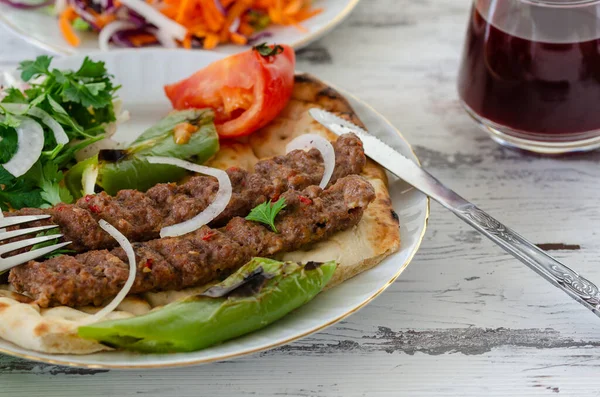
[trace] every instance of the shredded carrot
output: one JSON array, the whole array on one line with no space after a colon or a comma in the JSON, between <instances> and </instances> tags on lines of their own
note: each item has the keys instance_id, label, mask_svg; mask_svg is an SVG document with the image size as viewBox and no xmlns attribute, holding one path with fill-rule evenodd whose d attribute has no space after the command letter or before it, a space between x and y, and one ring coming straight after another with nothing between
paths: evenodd
<instances>
[{"instance_id":1,"label":"shredded carrot","mask_svg":"<svg viewBox=\"0 0 600 397\"><path fill-rule=\"evenodd\" d=\"M253 35L273 25L293 26L302 31L307 30L300 24L323 11L312 6L312 0L144 0L163 14L183 26L187 31L187 36L180 44L186 48L191 48L193 39L202 40L204 49L211 49L222 43L232 43L238 45L243 45L248 43ZM68 6L59 17L59 23L60 29L66 41L75 46L79 45L80 40L72 27L73 20L78 17L78 10ZM90 7L86 7L85 12L94 17L93 26L101 29L110 23L121 18L114 10L109 12L96 12ZM149 43L151 35L145 34L134 35L135 45L145 45ZM118 8L123 7L120 0L114 0L114 5Z\"/></svg>"},{"instance_id":2,"label":"shredded carrot","mask_svg":"<svg viewBox=\"0 0 600 397\"><path fill-rule=\"evenodd\" d=\"M221 43L231 43L239 45L247 44L252 35L270 25L286 25L293 26L302 31L307 31L300 23L320 13L323 9L315 9L312 5L312 0L145 0L156 5L163 14L176 21L187 29L189 39L184 40L181 45L187 48L191 46L191 38L195 37L203 40L203 48L210 49ZM234 32L231 27L238 24L239 19L239 26Z\"/></svg>"},{"instance_id":3,"label":"shredded carrot","mask_svg":"<svg viewBox=\"0 0 600 397\"><path fill-rule=\"evenodd\" d=\"M116 20L116 16L113 14L101 14L96 17L96 24L97 24L99 28L101 28L112 22Z\"/></svg>"},{"instance_id":4,"label":"shredded carrot","mask_svg":"<svg viewBox=\"0 0 600 397\"><path fill-rule=\"evenodd\" d=\"M200 0L200 12L202 16L203 14L205 24L207 25L208 29L214 32L219 32L221 29L226 19L221 12L217 7L214 0Z\"/></svg>"},{"instance_id":5,"label":"shredded carrot","mask_svg":"<svg viewBox=\"0 0 600 397\"><path fill-rule=\"evenodd\" d=\"M220 40L218 35L210 33L205 36L203 48L209 50L215 48L219 43Z\"/></svg>"},{"instance_id":6,"label":"shredded carrot","mask_svg":"<svg viewBox=\"0 0 600 397\"><path fill-rule=\"evenodd\" d=\"M230 38L229 36L230 41L234 44L243 45L247 44L248 39L245 36L238 33L232 32L234 33L230 33Z\"/></svg>"},{"instance_id":7,"label":"shredded carrot","mask_svg":"<svg viewBox=\"0 0 600 397\"><path fill-rule=\"evenodd\" d=\"M192 47L192 38L191 34L187 34L185 38L182 43L182 46L186 49L191 49Z\"/></svg>"},{"instance_id":8,"label":"shredded carrot","mask_svg":"<svg viewBox=\"0 0 600 397\"><path fill-rule=\"evenodd\" d=\"M239 29L238 27L238 33L244 36L249 37L253 34L255 30L252 27L249 23L243 22L240 25Z\"/></svg>"},{"instance_id":9,"label":"shredded carrot","mask_svg":"<svg viewBox=\"0 0 600 397\"><path fill-rule=\"evenodd\" d=\"M59 19L59 26L62 34L66 41L71 45L75 47L80 46L80 38L76 35L72 26L72 21L78 17L73 7L69 6L60 14Z\"/></svg>"},{"instance_id":10,"label":"shredded carrot","mask_svg":"<svg viewBox=\"0 0 600 397\"><path fill-rule=\"evenodd\" d=\"M323 12L325 10L321 9L316 9L312 10L301 10L301 11L297 13L296 17L295 17L297 22L301 22L311 18Z\"/></svg>"},{"instance_id":11,"label":"shredded carrot","mask_svg":"<svg viewBox=\"0 0 600 397\"><path fill-rule=\"evenodd\" d=\"M242 0L232 5L228 12L227 18L221 30L220 37L221 41L226 41L229 36L230 31L229 30L234 21L242 16L242 14L246 12L251 5L251 0Z\"/></svg>"},{"instance_id":12,"label":"shredded carrot","mask_svg":"<svg viewBox=\"0 0 600 397\"><path fill-rule=\"evenodd\" d=\"M303 0L292 0L289 4L284 7L283 12L286 15L290 15L292 16L298 13L303 6Z\"/></svg>"},{"instance_id":13,"label":"shredded carrot","mask_svg":"<svg viewBox=\"0 0 600 397\"><path fill-rule=\"evenodd\" d=\"M189 29L190 34L200 38L205 37L208 33L208 31L204 25L200 24L194 26Z\"/></svg>"}]
</instances>

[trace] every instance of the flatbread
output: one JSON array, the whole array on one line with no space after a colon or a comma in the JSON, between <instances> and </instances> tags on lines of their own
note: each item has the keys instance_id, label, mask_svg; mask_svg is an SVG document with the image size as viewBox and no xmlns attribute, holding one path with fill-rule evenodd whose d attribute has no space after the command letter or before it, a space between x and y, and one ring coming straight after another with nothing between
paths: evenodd
<instances>
[{"instance_id":1,"label":"flatbread","mask_svg":"<svg viewBox=\"0 0 600 397\"><path fill-rule=\"evenodd\" d=\"M358 225L349 230L338 233L329 239L316 244L309 250L283 254L279 259L305 262L337 260L339 264L328 288L332 287L376 265L400 247L399 223L388 192L386 175L382 168L369 160L362 174L375 188L377 198L368 207ZM287 143L299 135L309 133L321 135L333 141L337 137L311 118L307 111L315 106L336 113L358 125L362 124L347 101L337 92L310 75L302 74L297 76L292 100L280 115L266 127L240 142L225 143L208 165L224 169L233 166L249 169L260 159L284 154ZM31 303L31 298L10 291L9 285L0 285L0 337L26 349L55 354L88 354L112 349L99 343L79 338L76 332L79 325L100 309L93 307L72 308L62 307L42 309ZM204 291L206 286L179 291L168 291L127 297L109 319L125 318L144 314L179 299Z\"/></svg>"}]
</instances>

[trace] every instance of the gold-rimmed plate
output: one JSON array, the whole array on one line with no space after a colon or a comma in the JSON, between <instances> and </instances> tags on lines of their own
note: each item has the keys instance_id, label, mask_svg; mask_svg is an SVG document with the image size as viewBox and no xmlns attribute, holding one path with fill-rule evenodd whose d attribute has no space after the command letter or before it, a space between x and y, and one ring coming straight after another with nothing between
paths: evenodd
<instances>
[{"instance_id":1,"label":"gold-rimmed plate","mask_svg":"<svg viewBox=\"0 0 600 397\"><path fill-rule=\"evenodd\" d=\"M89 32L77 33L81 38L81 43L79 47L72 47L64 39L59 29L57 17L43 11L14 8L0 1L0 23L4 25L15 34L34 45L53 53L63 55L71 55L99 50L98 41L98 34ZM302 28L291 26L281 26L271 27L266 30L270 35L265 41L282 44L287 44L298 49L323 36L344 20L358 4L359 0L315 0L314 6L323 9L322 13L302 23ZM245 50L248 46L223 45L214 49L215 52L229 54Z\"/></svg>"},{"instance_id":2,"label":"gold-rimmed plate","mask_svg":"<svg viewBox=\"0 0 600 397\"><path fill-rule=\"evenodd\" d=\"M127 352L110 352L79 356L43 354L23 349L0 339L0 352L33 360L49 363L92 368L157 368L192 365L228 359L276 347L293 341L327 327L357 311L383 292L405 269L419 248L425 232L429 211L429 198L400 180L391 178L389 188L394 208L400 217L401 249L375 267L321 294L308 304L279 321L262 330L217 346L193 353L160 354L139 354ZM176 50L143 50L128 50L91 54L92 59L105 61L109 70L123 87L119 92L125 108L131 112L131 120L120 127L121 138L144 130L170 110L170 104L164 95L162 86L187 76L223 56L212 52ZM394 127L372 108L354 96L338 89L349 100L355 111L371 132L375 134L409 158L418 161L409 144ZM53 66L58 68L78 68L84 56L72 56L54 60Z\"/></svg>"}]
</instances>

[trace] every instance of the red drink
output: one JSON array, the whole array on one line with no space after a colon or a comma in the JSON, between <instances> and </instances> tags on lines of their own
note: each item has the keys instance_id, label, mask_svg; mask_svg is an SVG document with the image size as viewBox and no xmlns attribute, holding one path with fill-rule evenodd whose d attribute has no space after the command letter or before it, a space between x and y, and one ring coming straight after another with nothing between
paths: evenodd
<instances>
[{"instance_id":1,"label":"red drink","mask_svg":"<svg viewBox=\"0 0 600 397\"><path fill-rule=\"evenodd\" d=\"M600 39L596 35L600 25L597 15L584 7L560 10L547 7L536 7L523 0L505 0L501 1L475 2L469 24L459 79L459 94L468 111L496 140L526 149L549 153L591 149L600 146ZM563 27L565 20L577 23L577 29ZM528 9L523 13L523 4Z\"/></svg>"}]
</instances>

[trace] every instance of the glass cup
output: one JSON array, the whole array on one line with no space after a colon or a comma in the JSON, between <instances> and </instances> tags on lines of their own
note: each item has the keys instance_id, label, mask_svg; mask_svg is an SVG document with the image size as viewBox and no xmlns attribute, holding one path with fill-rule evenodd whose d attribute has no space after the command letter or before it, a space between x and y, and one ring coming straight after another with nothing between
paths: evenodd
<instances>
[{"instance_id":1,"label":"glass cup","mask_svg":"<svg viewBox=\"0 0 600 397\"><path fill-rule=\"evenodd\" d=\"M472 7L458 81L459 96L465 109L492 138L502 144L536 152L553 154L589 150L600 147L600 0L475 0Z\"/></svg>"}]
</instances>

